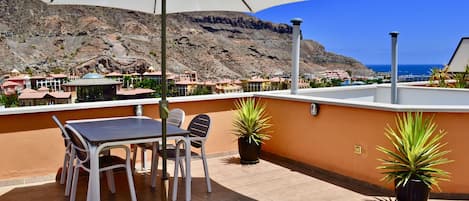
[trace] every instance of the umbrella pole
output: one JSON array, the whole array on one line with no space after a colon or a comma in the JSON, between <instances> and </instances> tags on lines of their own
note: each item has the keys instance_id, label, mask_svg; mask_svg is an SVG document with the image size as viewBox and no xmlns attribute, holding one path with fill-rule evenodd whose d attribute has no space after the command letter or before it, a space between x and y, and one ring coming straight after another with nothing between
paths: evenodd
<instances>
[{"instance_id":1,"label":"umbrella pole","mask_svg":"<svg viewBox=\"0 0 469 201\"><path fill-rule=\"evenodd\" d=\"M166 99L167 93L166 64L166 0L162 0L161 15L161 60L162 82L162 94L161 99L159 104L160 106L160 115L162 122L162 154L163 156L161 186L161 200L166 201L168 200L169 190L169 180L167 172L167 158L166 147L167 143L166 139L167 135L167 127L166 122L168 115L168 103Z\"/></svg>"}]
</instances>

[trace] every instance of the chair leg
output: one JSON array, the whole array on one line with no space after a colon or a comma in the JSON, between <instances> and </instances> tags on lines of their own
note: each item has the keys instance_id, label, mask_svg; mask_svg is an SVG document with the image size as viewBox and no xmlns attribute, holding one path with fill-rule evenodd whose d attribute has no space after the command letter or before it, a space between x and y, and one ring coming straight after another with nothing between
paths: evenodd
<instances>
[{"instance_id":1,"label":"chair leg","mask_svg":"<svg viewBox=\"0 0 469 201\"><path fill-rule=\"evenodd\" d=\"M75 155L74 157L74 153L72 152L69 159L68 163L67 178L65 192L65 196L69 196L70 194L72 179L73 175L74 164L73 166Z\"/></svg>"},{"instance_id":2,"label":"chair leg","mask_svg":"<svg viewBox=\"0 0 469 201\"><path fill-rule=\"evenodd\" d=\"M135 188L133 180L133 175L131 170L132 170L131 164L130 162L129 155L127 155L126 164L126 171L129 187L131 199L131 201L137 201Z\"/></svg>"},{"instance_id":3,"label":"chair leg","mask_svg":"<svg viewBox=\"0 0 469 201\"><path fill-rule=\"evenodd\" d=\"M71 190L70 201L75 201L76 197L77 184L79 175L80 168L78 164L74 169L73 179L72 186Z\"/></svg>"},{"instance_id":4,"label":"chair leg","mask_svg":"<svg viewBox=\"0 0 469 201\"><path fill-rule=\"evenodd\" d=\"M146 168L146 161L145 154L146 156L145 151L146 151L142 146L141 148L141 169L143 172Z\"/></svg>"},{"instance_id":5,"label":"chair leg","mask_svg":"<svg viewBox=\"0 0 469 201\"><path fill-rule=\"evenodd\" d=\"M133 158L132 163L132 172L135 173L135 165L136 161L137 153L138 146L135 144L133 144L132 147L132 151L133 155L132 160Z\"/></svg>"},{"instance_id":6,"label":"chair leg","mask_svg":"<svg viewBox=\"0 0 469 201\"><path fill-rule=\"evenodd\" d=\"M156 182L158 166L158 159L159 157L157 147L158 149L157 143L153 143L152 155L151 170L151 187L154 188L156 187Z\"/></svg>"},{"instance_id":7,"label":"chair leg","mask_svg":"<svg viewBox=\"0 0 469 201\"><path fill-rule=\"evenodd\" d=\"M181 171L181 177L184 178L185 178L185 173L183 163L184 159L182 157L179 161L179 167ZM177 168L176 166L175 168Z\"/></svg>"},{"instance_id":8,"label":"chair leg","mask_svg":"<svg viewBox=\"0 0 469 201\"><path fill-rule=\"evenodd\" d=\"M177 200L177 196L178 180L178 167L180 162L179 157L176 157L174 169L173 185L172 196L172 200L175 201Z\"/></svg>"},{"instance_id":9,"label":"chair leg","mask_svg":"<svg viewBox=\"0 0 469 201\"><path fill-rule=\"evenodd\" d=\"M66 175L66 169L69 169L67 168L68 160L70 160L69 157L68 153L65 153L64 159L63 161L63 165L61 170L60 183L60 184L64 184L65 183Z\"/></svg>"},{"instance_id":10,"label":"chair leg","mask_svg":"<svg viewBox=\"0 0 469 201\"><path fill-rule=\"evenodd\" d=\"M204 168L205 176L207 186L207 190L210 194L211 190L211 183L209 175L207 161L205 153L205 149L203 145L202 148L201 152L203 164Z\"/></svg>"},{"instance_id":11,"label":"chair leg","mask_svg":"<svg viewBox=\"0 0 469 201\"><path fill-rule=\"evenodd\" d=\"M108 187L110 191L110 192L114 194L116 191L115 187L115 183L114 179L113 170L108 170L105 172L106 174Z\"/></svg>"}]
</instances>

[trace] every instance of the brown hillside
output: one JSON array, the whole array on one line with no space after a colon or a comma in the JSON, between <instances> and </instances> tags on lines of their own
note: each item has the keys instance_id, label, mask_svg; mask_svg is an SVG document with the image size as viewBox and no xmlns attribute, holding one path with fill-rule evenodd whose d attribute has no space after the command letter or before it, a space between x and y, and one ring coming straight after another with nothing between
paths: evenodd
<instances>
[{"instance_id":1,"label":"brown hillside","mask_svg":"<svg viewBox=\"0 0 469 201\"><path fill-rule=\"evenodd\" d=\"M160 18L156 16L129 11L105 8L49 6L38 0L0 0L0 73L5 73L15 68L21 71L32 71L36 73L59 71L82 73L93 71L104 73L119 70L125 72L144 72L150 65L158 69L160 60ZM199 13L171 14L168 18L168 70L177 73L186 70L197 70L201 77L206 79L227 77L236 78L262 74L266 75L281 72L289 72L291 64L291 26L283 24L277 24L260 20L247 14L226 12L203 12ZM312 40L302 40L300 72L312 72L327 69L349 69L358 74L367 74L371 71L354 59L325 51L323 46ZM97 63L102 63L105 68L97 69Z\"/></svg>"}]
</instances>

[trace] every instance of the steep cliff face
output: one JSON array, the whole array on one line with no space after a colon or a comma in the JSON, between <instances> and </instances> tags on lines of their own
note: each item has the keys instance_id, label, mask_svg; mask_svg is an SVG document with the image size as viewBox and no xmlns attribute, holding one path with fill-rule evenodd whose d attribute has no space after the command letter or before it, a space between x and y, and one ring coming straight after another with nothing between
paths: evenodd
<instances>
[{"instance_id":1,"label":"steep cliff face","mask_svg":"<svg viewBox=\"0 0 469 201\"><path fill-rule=\"evenodd\" d=\"M106 8L76 6L72 7L60 6L48 6L38 0L0 0L0 73L5 73L14 68L38 73L56 71L83 73L94 71L105 73L120 70L126 72L143 72L152 65L158 70L160 59L160 18L156 16L129 11ZM289 25L266 22L242 13L220 12L201 12L197 13L171 14L168 18L168 70L177 73L186 70L197 70L201 77L206 79L219 78L237 78L260 74L267 74L290 71L291 55L291 35L292 29ZM355 72L366 74L371 72L359 62L351 58L325 51L323 46L311 40L302 40L300 72L313 72L330 68L339 69L349 69ZM97 69L97 63L103 64L103 68Z\"/></svg>"}]
</instances>

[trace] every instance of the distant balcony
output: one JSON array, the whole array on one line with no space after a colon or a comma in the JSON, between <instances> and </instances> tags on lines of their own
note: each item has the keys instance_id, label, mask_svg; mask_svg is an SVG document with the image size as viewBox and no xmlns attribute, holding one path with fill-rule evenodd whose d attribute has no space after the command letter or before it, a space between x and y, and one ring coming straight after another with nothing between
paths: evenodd
<instances>
[{"instance_id":1,"label":"distant balcony","mask_svg":"<svg viewBox=\"0 0 469 201\"><path fill-rule=\"evenodd\" d=\"M334 98L288 95L287 91L180 97L169 98L171 108L183 108L189 120L197 114L206 113L213 119L212 127L207 149L209 156L209 167L214 188L211 194L206 193L200 160L193 161L193 200L370 200L386 200L392 186L380 181L382 176L376 168L379 164L378 159L384 156L375 149L377 145L390 145L384 135L384 129L387 124L393 124L396 112L415 111L410 105L400 106L383 103L362 103ZM158 99L143 99L59 105L0 109L0 200L63 200L63 186L54 182L56 171L61 166L64 148L60 133L51 119L52 114L63 120L124 116L135 115L135 105L143 105L143 115L158 119ZM238 164L236 139L231 133L234 101L243 97L257 97L267 105L267 111L272 117L272 139L262 146L264 159L259 165L243 166ZM469 182L467 182L469 161L466 156L469 151L469 137L466 133L469 120L469 105L455 113L453 109L447 112L419 107L419 111L427 111L434 114L439 127L449 131L445 139L448 144L447 149L453 151L447 156L455 162L442 167L451 173L451 182L440 182L443 192L437 192L436 197L463 199L469 198ZM138 200L152 200L159 199L158 191L151 191L149 187L149 176L144 174L135 176ZM101 188L102 200L129 200L125 175L117 173L117 192L115 196L108 193L106 185ZM364 87L336 88L326 89L341 94L355 90L362 91L373 87ZM79 181L80 187L78 200L84 200L86 184L85 179ZM320 104L320 110L317 116L311 115L311 103ZM308 89L306 93L324 93L325 89ZM361 153L354 153L355 146L361 146ZM183 193L184 185L180 182L180 193ZM44 182L38 185L32 185L36 182ZM184 127L189 123L186 119ZM179 200L185 195L180 194Z\"/></svg>"}]
</instances>

